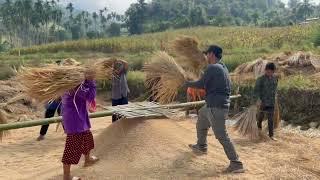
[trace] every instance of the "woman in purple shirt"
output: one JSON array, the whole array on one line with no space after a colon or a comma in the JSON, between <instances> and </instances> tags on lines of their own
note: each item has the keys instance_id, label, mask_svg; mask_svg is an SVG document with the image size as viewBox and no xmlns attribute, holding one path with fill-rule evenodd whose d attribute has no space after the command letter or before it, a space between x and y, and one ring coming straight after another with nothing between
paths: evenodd
<instances>
[{"instance_id":1,"label":"woman in purple shirt","mask_svg":"<svg viewBox=\"0 0 320 180\"><path fill-rule=\"evenodd\" d=\"M90 156L90 152L94 147L94 143L93 136L90 130L91 126L88 113L88 109L87 102L91 102L94 101L96 94L96 85L94 79L94 72L89 72L85 74L86 79L83 83L73 90L66 93L64 95L62 98L62 107L63 105L62 113L64 129L67 135L64 153L62 159L64 174L64 180L77 179L81 179L77 177L71 177L70 172L71 166L79 163L82 153L85 157L85 161L84 166L89 166L93 164L98 161L98 157Z\"/></svg>"}]
</instances>

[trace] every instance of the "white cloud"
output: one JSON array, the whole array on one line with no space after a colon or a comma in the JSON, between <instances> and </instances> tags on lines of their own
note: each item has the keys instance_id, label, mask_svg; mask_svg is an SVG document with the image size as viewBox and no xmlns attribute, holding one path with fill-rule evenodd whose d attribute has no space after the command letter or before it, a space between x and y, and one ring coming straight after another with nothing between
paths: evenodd
<instances>
[{"instance_id":1,"label":"white cloud","mask_svg":"<svg viewBox=\"0 0 320 180\"><path fill-rule=\"evenodd\" d=\"M61 1L63 4L67 4L71 2L72 2L75 8L83 10L86 10L90 12L97 11L100 9L102 9L105 7L112 11L115 11L122 14L128 9L131 3L134 3L138 1L136 0L63 0Z\"/></svg>"}]
</instances>

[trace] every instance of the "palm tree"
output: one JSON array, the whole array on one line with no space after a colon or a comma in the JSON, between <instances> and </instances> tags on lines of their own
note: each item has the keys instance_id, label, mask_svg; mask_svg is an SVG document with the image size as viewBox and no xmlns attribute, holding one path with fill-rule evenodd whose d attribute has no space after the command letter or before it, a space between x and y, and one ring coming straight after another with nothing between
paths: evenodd
<instances>
[{"instance_id":1,"label":"palm tree","mask_svg":"<svg viewBox=\"0 0 320 180\"><path fill-rule=\"evenodd\" d=\"M306 21L307 18L311 15L312 15L314 10L312 5L311 5L309 0L305 0L301 3L299 3L298 8L298 14L303 16L304 17L304 21Z\"/></svg>"},{"instance_id":2,"label":"palm tree","mask_svg":"<svg viewBox=\"0 0 320 180\"><path fill-rule=\"evenodd\" d=\"M92 15L92 17L94 21L95 33L97 33L97 21L98 15L95 11Z\"/></svg>"},{"instance_id":3,"label":"palm tree","mask_svg":"<svg viewBox=\"0 0 320 180\"><path fill-rule=\"evenodd\" d=\"M72 3L71 2L67 5L66 9L69 10L70 15L69 16L70 20L74 19L73 18L73 14L74 8Z\"/></svg>"}]
</instances>

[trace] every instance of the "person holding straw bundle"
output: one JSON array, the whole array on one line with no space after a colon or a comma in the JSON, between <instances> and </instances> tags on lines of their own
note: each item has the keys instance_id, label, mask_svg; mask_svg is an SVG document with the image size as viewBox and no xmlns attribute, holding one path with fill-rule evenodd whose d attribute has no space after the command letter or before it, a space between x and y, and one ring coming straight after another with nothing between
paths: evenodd
<instances>
[{"instance_id":1,"label":"person holding straw bundle","mask_svg":"<svg viewBox=\"0 0 320 180\"><path fill-rule=\"evenodd\" d=\"M128 71L128 64L126 61L122 60L116 60L114 63L114 74L112 78L112 106L124 105L128 104L128 96L129 90L127 82L126 75ZM112 117L112 123L116 122L118 119L118 117L115 113Z\"/></svg>"},{"instance_id":2,"label":"person holding straw bundle","mask_svg":"<svg viewBox=\"0 0 320 180\"><path fill-rule=\"evenodd\" d=\"M207 137L208 131L211 126L215 136L222 145L227 156L230 161L230 165L228 167L224 172L229 173L243 173L244 171L243 163L239 160L239 156L236 152L235 148L228 135L226 128L226 118L228 114L230 104L231 84L228 70L225 65L221 62L223 49L218 46L212 44L208 50L203 53L207 56L208 65L202 77L197 81L187 81L185 84L186 87L190 87L202 89L205 89L206 95L205 102L206 100L206 105L202 107L199 111L199 117L196 125L197 133L197 143L194 145L190 144L189 147L197 154L207 154Z\"/></svg>"},{"instance_id":3,"label":"person holding straw bundle","mask_svg":"<svg viewBox=\"0 0 320 180\"><path fill-rule=\"evenodd\" d=\"M78 164L82 154L85 156L85 160L84 165L86 167L92 165L98 161L98 158L94 156L90 156L90 152L94 147L94 141L93 136L90 130L91 126L88 113L88 102L92 102L95 100L96 92L96 85L94 80L95 76L93 71L87 71L85 74L85 81L80 85L76 88L64 94L62 98L62 110L63 124L66 135L67 134L65 147L62 159L64 175L64 180L77 179L81 179L77 177L72 178L70 173L71 165Z\"/></svg>"},{"instance_id":4,"label":"person holding straw bundle","mask_svg":"<svg viewBox=\"0 0 320 180\"><path fill-rule=\"evenodd\" d=\"M275 106L276 96L278 81L276 75L275 77L276 65L273 63L268 63L265 68L265 74L258 78L255 85L254 92L254 99L257 103L257 105L260 109L260 113L258 114L257 125L261 132L262 128L262 122L264 118L265 113L267 114L268 120L268 124L269 136L272 140L277 141L274 137L274 117Z\"/></svg>"}]
</instances>

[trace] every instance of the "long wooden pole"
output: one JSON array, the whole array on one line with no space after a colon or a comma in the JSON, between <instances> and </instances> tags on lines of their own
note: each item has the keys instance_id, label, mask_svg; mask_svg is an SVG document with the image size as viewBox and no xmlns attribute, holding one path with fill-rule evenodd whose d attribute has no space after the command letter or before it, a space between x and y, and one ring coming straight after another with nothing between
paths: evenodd
<instances>
[{"instance_id":1,"label":"long wooden pole","mask_svg":"<svg viewBox=\"0 0 320 180\"><path fill-rule=\"evenodd\" d=\"M11 123L7 124L0 124L0 131L1 131L24 128L37 126L51 124L58 123L62 121L62 117L60 116L61 117L45 118L47 119L32 120L20 122ZM197 107L205 105L205 101L198 101L196 102L192 102L176 104L164 105L157 106L153 107L154 106L149 107L135 108L127 109L129 111L138 110L149 109L160 108L175 109L193 107ZM91 118L97 118L109 116L112 116L113 113L117 111L113 110L110 110L108 111L103 111L89 114L90 119ZM234 95L236 96L231 96L231 99L236 99L242 96L240 95ZM126 109L123 109L120 111L126 111Z\"/></svg>"}]
</instances>

